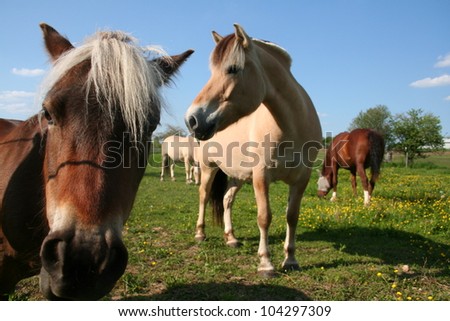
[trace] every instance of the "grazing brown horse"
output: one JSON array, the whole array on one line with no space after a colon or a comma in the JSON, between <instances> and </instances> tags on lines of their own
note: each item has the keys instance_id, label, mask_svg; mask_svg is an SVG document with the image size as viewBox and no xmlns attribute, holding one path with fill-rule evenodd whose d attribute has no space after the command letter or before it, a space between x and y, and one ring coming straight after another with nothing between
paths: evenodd
<instances>
[{"instance_id":1,"label":"grazing brown horse","mask_svg":"<svg viewBox=\"0 0 450 321\"><path fill-rule=\"evenodd\" d=\"M154 49L140 47L134 38L122 32L99 32L77 48L50 26L41 23L46 48L54 65L44 83L44 100L39 114L23 122L0 120L0 295L7 298L21 279L40 273L40 288L47 299L97 300L110 291L126 268L128 253L122 241L122 228L128 217L148 158L149 140L160 119L160 101L159 89L171 76L193 51L188 51L178 56L160 56L150 60L148 55L157 53Z\"/></svg>"},{"instance_id":2,"label":"grazing brown horse","mask_svg":"<svg viewBox=\"0 0 450 321\"><path fill-rule=\"evenodd\" d=\"M309 96L290 71L291 57L284 49L272 43L250 38L240 25L235 25L235 33L224 37L213 33L216 46L211 56L211 78L194 100L185 116L186 124L200 141L199 158L201 169L201 182L199 190L199 215L197 223L196 240L205 240L204 223L205 208L210 197L213 204L219 204L217 213L223 215L225 239L228 245L235 246L238 242L234 235L231 220L231 208L235 197L245 180L252 182L257 206L257 221L260 233L258 254L260 258L259 273L268 276L273 275L275 269L270 260L268 234L272 218L272 214L269 202L269 184L280 179L290 186L286 212L287 228L284 246L285 258L282 264L282 269L295 269L299 268L295 255L295 238L301 200L310 177L312 166L318 151L321 139L321 129L317 113ZM232 178L227 183L227 176Z\"/></svg>"},{"instance_id":3,"label":"grazing brown horse","mask_svg":"<svg viewBox=\"0 0 450 321\"><path fill-rule=\"evenodd\" d=\"M350 132L344 132L337 135L333 140L327 151L321 174L318 181L318 197L325 197L330 190L333 189L333 194L331 200L334 201L337 196L336 192L338 180L338 171L340 167L351 171L351 179L354 196L356 196L356 173L360 176L364 192L364 204L368 206L376 182L379 176L381 163L383 159L385 145L383 137L378 133L370 129L356 129ZM371 177L369 182L366 174L365 169L370 167L371 171Z\"/></svg>"}]
</instances>

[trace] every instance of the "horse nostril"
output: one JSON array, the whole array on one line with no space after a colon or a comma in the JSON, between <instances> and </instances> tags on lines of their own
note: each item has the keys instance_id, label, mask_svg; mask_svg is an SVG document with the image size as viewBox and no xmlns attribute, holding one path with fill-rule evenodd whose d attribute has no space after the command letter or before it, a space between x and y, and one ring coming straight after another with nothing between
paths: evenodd
<instances>
[{"instance_id":1,"label":"horse nostril","mask_svg":"<svg viewBox=\"0 0 450 321\"><path fill-rule=\"evenodd\" d=\"M66 250L67 244L64 240L57 238L53 238L45 241L43 245L41 250L41 254L43 266L49 273L58 269L61 265L64 259Z\"/></svg>"},{"instance_id":2,"label":"horse nostril","mask_svg":"<svg viewBox=\"0 0 450 321\"><path fill-rule=\"evenodd\" d=\"M193 130L197 129L198 125L198 122L195 116L191 116L188 120L188 124L191 129Z\"/></svg>"},{"instance_id":3,"label":"horse nostril","mask_svg":"<svg viewBox=\"0 0 450 321\"><path fill-rule=\"evenodd\" d=\"M123 243L119 242L111 246L109 253L102 265L100 267L100 272L109 274L117 279L123 274L127 265L128 259L128 252Z\"/></svg>"}]
</instances>

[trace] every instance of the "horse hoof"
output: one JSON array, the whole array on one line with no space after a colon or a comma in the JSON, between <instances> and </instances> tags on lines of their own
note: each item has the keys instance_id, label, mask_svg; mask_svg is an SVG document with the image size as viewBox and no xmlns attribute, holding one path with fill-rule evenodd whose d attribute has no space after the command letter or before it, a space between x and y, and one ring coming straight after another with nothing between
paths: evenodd
<instances>
[{"instance_id":1,"label":"horse hoof","mask_svg":"<svg viewBox=\"0 0 450 321\"><path fill-rule=\"evenodd\" d=\"M201 242L205 241L206 237L207 236L201 235L196 235L195 237L195 241L200 242Z\"/></svg>"},{"instance_id":2,"label":"horse hoof","mask_svg":"<svg viewBox=\"0 0 450 321\"><path fill-rule=\"evenodd\" d=\"M291 263L293 264L286 264L282 266L283 271L287 272L292 271L300 271L300 267L299 264L295 263Z\"/></svg>"},{"instance_id":3,"label":"horse hoof","mask_svg":"<svg viewBox=\"0 0 450 321\"><path fill-rule=\"evenodd\" d=\"M242 246L243 244L241 242L237 241L230 241L226 243L227 246L233 248L238 248Z\"/></svg>"}]
</instances>

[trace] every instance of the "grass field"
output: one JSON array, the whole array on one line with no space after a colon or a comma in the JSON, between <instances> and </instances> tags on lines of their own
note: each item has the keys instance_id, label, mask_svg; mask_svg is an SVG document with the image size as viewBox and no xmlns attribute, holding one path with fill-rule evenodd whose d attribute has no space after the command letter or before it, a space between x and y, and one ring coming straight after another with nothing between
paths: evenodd
<instances>
[{"instance_id":1,"label":"grass field","mask_svg":"<svg viewBox=\"0 0 450 321\"><path fill-rule=\"evenodd\" d=\"M149 166L140 187L132 215L124 229L124 239L129 251L129 266L124 274L106 300L412 300L450 300L450 157L439 157L437 166L432 157L426 160L430 165L407 169L392 165L384 165L381 177L376 187L370 208L363 207L361 188L358 199L352 198L348 172L341 169L337 202L321 201L316 196L317 172L314 173L304 197L297 235L297 258L301 267L300 271L286 272L279 269L277 277L269 279L261 278L256 272L258 261L257 253L259 234L256 222L256 208L251 185L245 185L238 195L234 208L234 228L243 245L237 249L228 248L224 245L221 228L211 224L211 217L207 218L207 241L200 244L194 241L194 230L197 213L197 186L185 185L182 167L177 167L178 181L159 182L159 167ZM273 263L279 267L282 261L285 230L284 213L288 188L282 183L276 183L271 186L271 203L274 215L270 233L270 241ZM10 298L14 300L40 300L37 276L19 283L18 291Z\"/></svg>"}]
</instances>

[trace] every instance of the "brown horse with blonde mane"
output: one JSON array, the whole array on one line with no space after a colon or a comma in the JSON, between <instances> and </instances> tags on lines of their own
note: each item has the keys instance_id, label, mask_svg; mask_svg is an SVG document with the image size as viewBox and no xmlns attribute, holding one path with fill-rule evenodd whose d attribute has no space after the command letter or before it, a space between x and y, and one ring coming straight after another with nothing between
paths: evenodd
<instances>
[{"instance_id":1,"label":"brown horse with blonde mane","mask_svg":"<svg viewBox=\"0 0 450 321\"><path fill-rule=\"evenodd\" d=\"M139 47L136 39L122 32L99 32L77 48L50 26L41 23L46 48L54 65L44 83L42 111L24 122L0 119L0 296L7 298L21 279L40 273L40 289L47 299L80 300L99 299L111 290L127 266L128 252L122 240L122 228L130 213L139 184L144 173L152 133L159 122L161 101L159 89L171 76L193 51L188 51L178 56L161 55L161 50Z\"/></svg>"},{"instance_id":2,"label":"brown horse with blonde mane","mask_svg":"<svg viewBox=\"0 0 450 321\"><path fill-rule=\"evenodd\" d=\"M364 204L369 205L373 190L380 173L380 167L383 159L385 146L383 137L375 131L370 129L356 129L350 132L344 132L337 135L333 140L326 153L321 174L318 181L318 197L325 197L332 188L333 190L332 201L336 200L337 194L336 192L338 180L338 171L340 167L349 170L351 174L351 181L354 195L356 196L356 175L357 173L360 177L364 192ZM371 171L371 177L369 182L365 169L370 167Z\"/></svg>"},{"instance_id":3,"label":"brown horse with blonde mane","mask_svg":"<svg viewBox=\"0 0 450 321\"><path fill-rule=\"evenodd\" d=\"M216 45L210 59L211 78L194 100L185 115L186 124L198 139L202 140L199 150L199 159L202 173L199 191L199 215L197 223L196 240L205 240L205 208L209 199L217 205L215 213L224 224L225 228L224 232L227 245L234 246L239 243L234 235L231 219L231 209L235 196L245 181L252 182L257 206L257 219L260 235L258 254L260 258L259 273L269 277L276 271L270 260L268 233L272 218L272 214L269 202L269 185L278 179L289 185L289 194L286 213L287 227L284 247L285 257L281 267L286 270L299 268L295 255L296 230L302 197L309 180L313 164L321 144L321 129L317 113L309 96L303 88L295 79L290 70L292 60L289 54L281 47L270 42L259 40L249 37L241 26L235 24L235 33L224 37L212 32ZM233 178L227 181L227 176Z\"/></svg>"}]
</instances>

